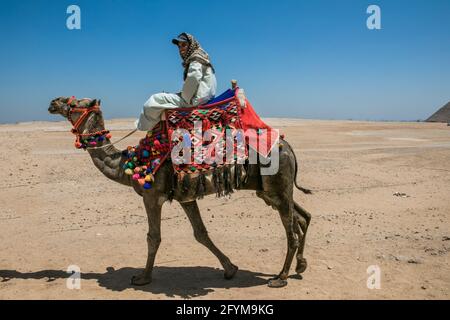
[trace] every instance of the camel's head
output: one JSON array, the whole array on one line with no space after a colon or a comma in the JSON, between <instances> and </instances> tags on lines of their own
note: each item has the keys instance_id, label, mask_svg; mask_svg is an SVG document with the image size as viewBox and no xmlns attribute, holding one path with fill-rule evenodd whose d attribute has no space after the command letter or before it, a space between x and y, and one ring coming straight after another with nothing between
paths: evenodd
<instances>
[{"instance_id":1,"label":"camel's head","mask_svg":"<svg viewBox=\"0 0 450 320\"><path fill-rule=\"evenodd\" d=\"M86 99L88 98L80 99L76 99L73 97L58 97L51 101L48 109L49 113L54 114L59 114L67 118L71 107L89 108L100 104L100 100L94 99Z\"/></svg>"},{"instance_id":2,"label":"camel's head","mask_svg":"<svg viewBox=\"0 0 450 320\"><path fill-rule=\"evenodd\" d=\"M102 136L110 131L104 130L104 122L100 108L100 100L96 99L88 99L86 98L78 100L73 97L59 97L52 100L48 109L49 113L54 114L59 114L68 119L71 123L73 127L71 132L77 135L76 146L79 148L87 143L92 144L93 137Z\"/></svg>"}]
</instances>

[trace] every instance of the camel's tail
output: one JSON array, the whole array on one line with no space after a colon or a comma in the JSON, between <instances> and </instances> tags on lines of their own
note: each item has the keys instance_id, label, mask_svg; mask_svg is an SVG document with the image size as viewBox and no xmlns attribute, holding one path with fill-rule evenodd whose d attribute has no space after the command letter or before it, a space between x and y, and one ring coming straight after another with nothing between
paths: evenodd
<instances>
[{"instance_id":1,"label":"camel's tail","mask_svg":"<svg viewBox=\"0 0 450 320\"><path fill-rule=\"evenodd\" d=\"M299 185L298 186L297 179L298 167L297 158L293 149L291 145L285 140L283 140L289 147L291 150L294 156L295 164L295 172L294 183L295 187L301 191L306 194L312 194L312 190L305 188Z\"/></svg>"}]
</instances>

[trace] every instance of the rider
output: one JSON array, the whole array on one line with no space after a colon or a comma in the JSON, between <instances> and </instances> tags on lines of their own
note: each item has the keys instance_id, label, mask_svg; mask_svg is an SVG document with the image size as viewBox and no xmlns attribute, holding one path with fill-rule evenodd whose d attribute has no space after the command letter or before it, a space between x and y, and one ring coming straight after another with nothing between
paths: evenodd
<instances>
[{"instance_id":1,"label":"rider","mask_svg":"<svg viewBox=\"0 0 450 320\"><path fill-rule=\"evenodd\" d=\"M184 69L184 84L181 92L177 93L161 93L153 94L144 105L143 110L139 118L136 122L136 126L138 130L147 131L152 130L155 125L161 120L161 116L164 110L168 108L190 107L205 104L215 96L217 83L216 82L215 71L209 59L209 55L202 49L198 41L192 35L185 33L181 33L178 37L172 40L172 43L178 46L179 51Z\"/></svg>"}]
</instances>

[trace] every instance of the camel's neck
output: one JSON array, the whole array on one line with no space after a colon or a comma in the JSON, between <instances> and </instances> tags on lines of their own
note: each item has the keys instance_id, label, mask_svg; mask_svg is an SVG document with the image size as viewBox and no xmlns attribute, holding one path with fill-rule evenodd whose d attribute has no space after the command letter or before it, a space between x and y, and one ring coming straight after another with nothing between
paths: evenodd
<instances>
[{"instance_id":1,"label":"camel's neck","mask_svg":"<svg viewBox=\"0 0 450 320\"><path fill-rule=\"evenodd\" d=\"M106 139L101 148L96 149L90 148L87 149L92 159L95 166L107 177L112 180L125 185L130 186L132 185L132 180L131 182L130 176L125 174L123 167L125 160L123 156L121 151L117 149L112 145L108 139Z\"/></svg>"},{"instance_id":2,"label":"camel's neck","mask_svg":"<svg viewBox=\"0 0 450 320\"><path fill-rule=\"evenodd\" d=\"M120 150L116 149L107 138L101 143L97 144L96 148L86 148L91 157L95 165L105 176L114 181L128 186L132 186L132 182L130 176L125 174L123 167L125 160L125 158ZM96 118L95 114L91 114L86 121L86 123L82 131L84 133L99 131L104 129L104 124L100 114L100 119Z\"/></svg>"}]
</instances>

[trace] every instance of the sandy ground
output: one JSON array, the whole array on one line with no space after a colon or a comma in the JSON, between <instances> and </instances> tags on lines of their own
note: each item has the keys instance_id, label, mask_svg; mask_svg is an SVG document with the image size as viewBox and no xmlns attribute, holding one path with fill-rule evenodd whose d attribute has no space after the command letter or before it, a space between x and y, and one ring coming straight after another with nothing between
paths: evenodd
<instances>
[{"instance_id":1,"label":"sandy ground","mask_svg":"<svg viewBox=\"0 0 450 320\"><path fill-rule=\"evenodd\" d=\"M310 266L301 280L293 275L287 287L272 290L266 286L267 279L280 271L286 250L285 235L278 214L249 191L238 191L229 200L210 197L198 202L212 239L241 269L234 280L223 280L219 263L209 251L194 240L191 228L179 204L166 204L163 209L162 242L157 257L153 283L143 287L131 287L128 280L144 266L146 257L146 218L141 198L131 189L109 181L94 167L87 153L73 149L73 137L66 122L39 122L0 126L0 155L2 162L0 193L0 299L166 299L171 298L230 299L395 299L450 299L450 128L443 124L268 119L269 123L282 130L293 145L300 160L300 184L315 190L314 194L308 196L296 191L294 198L313 214L305 252ZM68 265L79 265L82 274L81 289L67 289ZM106 122L116 139L124 135L131 126L132 120L114 120ZM368 266L379 266L381 273L381 289L367 289ZM137 143L139 136L135 135L120 143L121 147Z\"/></svg>"}]
</instances>

